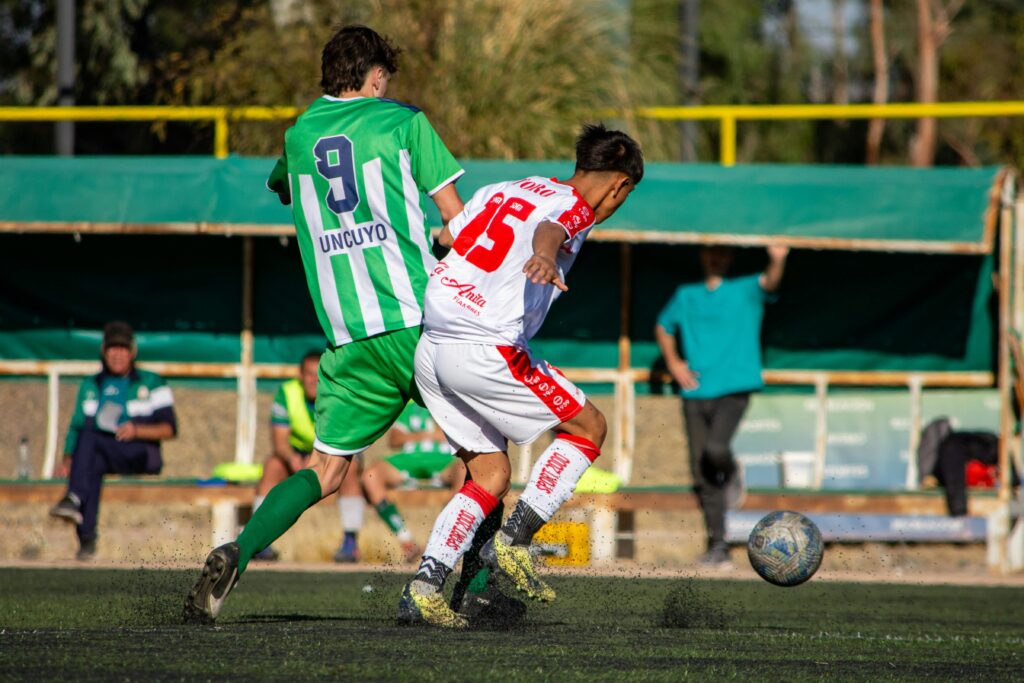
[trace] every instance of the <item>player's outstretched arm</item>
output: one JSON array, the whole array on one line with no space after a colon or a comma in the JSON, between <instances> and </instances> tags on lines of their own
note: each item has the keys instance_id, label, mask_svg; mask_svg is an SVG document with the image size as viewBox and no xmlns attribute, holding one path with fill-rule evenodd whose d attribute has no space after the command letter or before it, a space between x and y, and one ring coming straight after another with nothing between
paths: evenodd
<instances>
[{"instance_id":1,"label":"player's outstretched arm","mask_svg":"<svg viewBox=\"0 0 1024 683\"><path fill-rule=\"evenodd\" d=\"M288 182L288 176L287 157L283 153L276 163L266 183L268 190L276 193L280 201L283 205L291 205L291 199L290 188Z\"/></svg>"},{"instance_id":2,"label":"player's outstretched arm","mask_svg":"<svg viewBox=\"0 0 1024 683\"><path fill-rule=\"evenodd\" d=\"M463 211L464 206L454 184L450 183L431 196L441 214L443 225L442 229L438 237L438 241L442 247L451 248L454 240L448 228L449 221Z\"/></svg>"},{"instance_id":3,"label":"player's outstretched arm","mask_svg":"<svg viewBox=\"0 0 1024 683\"><path fill-rule=\"evenodd\" d=\"M766 292L773 292L777 290L781 282L785 268L786 260L789 253L789 247L773 245L767 248L769 263L761 277L760 282L762 289Z\"/></svg>"},{"instance_id":4,"label":"player's outstretched arm","mask_svg":"<svg viewBox=\"0 0 1024 683\"><path fill-rule=\"evenodd\" d=\"M537 228L534 234L533 243L534 253L524 266L523 271L528 279L535 284L551 284L566 293L568 288L561 279L561 275L557 267L556 258L559 249L566 239L566 232L564 227L558 224L550 222L543 222Z\"/></svg>"}]
</instances>

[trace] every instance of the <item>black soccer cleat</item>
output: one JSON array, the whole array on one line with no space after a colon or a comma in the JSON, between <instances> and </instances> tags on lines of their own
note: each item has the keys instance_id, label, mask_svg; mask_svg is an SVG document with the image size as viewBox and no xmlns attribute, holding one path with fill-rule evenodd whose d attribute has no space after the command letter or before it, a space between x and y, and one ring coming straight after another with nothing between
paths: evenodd
<instances>
[{"instance_id":1,"label":"black soccer cleat","mask_svg":"<svg viewBox=\"0 0 1024 683\"><path fill-rule=\"evenodd\" d=\"M83 516L81 512L77 497L70 493L49 510L49 515L53 517L62 519L79 526L83 520Z\"/></svg>"},{"instance_id":2,"label":"black soccer cleat","mask_svg":"<svg viewBox=\"0 0 1024 683\"><path fill-rule=\"evenodd\" d=\"M85 539L80 542L80 547L76 554L76 560L85 562L93 560L97 554L96 543L96 538Z\"/></svg>"},{"instance_id":3,"label":"black soccer cleat","mask_svg":"<svg viewBox=\"0 0 1024 683\"><path fill-rule=\"evenodd\" d=\"M507 596L499 590L493 583L489 583L485 591L481 594L477 594L467 591L464 595L458 612L468 620L471 626L485 626L508 627L517 625L524 620L527 610L527 605L520 600Z\"/></svg>"},{"instance_id":4,"label":"black soccer cleat","mask_svg":"<svg viewBox=\"0 0 1024 683\"><path fill-rule=\"evenodd\" d=\"M183 616L185 623L212 624L216 619L228 595L238 582L240 576L238 570L240 549L237 543L232 542L214 549L207 557L201 574L186 599Z\"/></svg>"}]
</instances>

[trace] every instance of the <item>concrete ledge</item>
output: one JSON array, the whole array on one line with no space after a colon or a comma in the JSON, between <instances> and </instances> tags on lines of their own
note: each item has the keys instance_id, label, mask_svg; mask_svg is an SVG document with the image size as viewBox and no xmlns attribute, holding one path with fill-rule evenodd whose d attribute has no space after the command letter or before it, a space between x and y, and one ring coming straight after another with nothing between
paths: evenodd
<instances>
[{"instance_id":1,"label":"concrete ledge","mask_svg":"<svg viewBox=\"0 0 1024 683\"><path fill-rule=\"evenodd\" d=\"M871 492L753 489L748 491L743 509L765 510L792 509L806 513L869 513L903 515L946 515L945 501L940 491L912 492ZM133 503L192 503L203 505L228 502L243 505L251 503L255 486L250 484L201 484L198 480L124 479L110 478L103 487L103 501ZM644 510L696 510L698 504L690 486L624 489L608 494L584 493L576 495L566 504L566 508L594 508L629 511ZM0 502L37 503L57 502L67 484L62 480L18 481L0 480ZM428 507L445 505L451 496L446 488L424 488L420 489L397 489L392 495L396 504ZM998 507L998 499L987 491L972 493L970 501L972 515L985 517ZM510 497L513 501L519 492L513 491Z\"/></svg>"}]
</instances>

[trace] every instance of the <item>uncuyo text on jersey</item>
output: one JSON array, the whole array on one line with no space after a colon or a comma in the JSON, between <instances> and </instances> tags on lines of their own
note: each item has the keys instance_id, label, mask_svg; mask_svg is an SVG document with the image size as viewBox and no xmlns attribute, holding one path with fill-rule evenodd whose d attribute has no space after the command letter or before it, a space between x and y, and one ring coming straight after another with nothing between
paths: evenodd
<instances>
[{"instance_id":1,"label":"uncuyo text on jersey","mask_svg":"<svg viewBox=\"0 0 1024 683\"><path fill-rule=\"evenodd\" d=\"M377 244L387 240L389 235L388 226L383 223L371 222L337 230L328 231L321 235L318 240L321 251L326 254Z\"/></svg>"}]
</instances>

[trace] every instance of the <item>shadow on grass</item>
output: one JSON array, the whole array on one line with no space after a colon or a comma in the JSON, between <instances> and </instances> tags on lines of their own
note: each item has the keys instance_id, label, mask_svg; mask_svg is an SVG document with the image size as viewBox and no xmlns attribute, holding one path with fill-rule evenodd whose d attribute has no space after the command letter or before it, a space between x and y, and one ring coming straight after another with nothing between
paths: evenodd
<instances>
[{"instance_id":1,"label":"shadow on grass","mask_svg":"<svg viewBox=\"0 0 1024 683\"><path fill-rule=\"evenodd\" d=\"M708 592L694 578L686 578L672 583L665 599L662 611L656 625L667 628L688 629L723 629L736 621L737 617L736 611L714 600Z\"/></svg>"},{"instance_id":2,"label":"shadow on grass","mask_svg":"<svg viewBox=\"0 0 1024 683\"><path fill-rule=\"evenodd\" d=\"M230 621L239 624L272 623L303 622L371 622L379 620L368 617L336 616L328 615L289 614L256 614L252 615L243 615Z\"/></svg>"}]
</instances>

